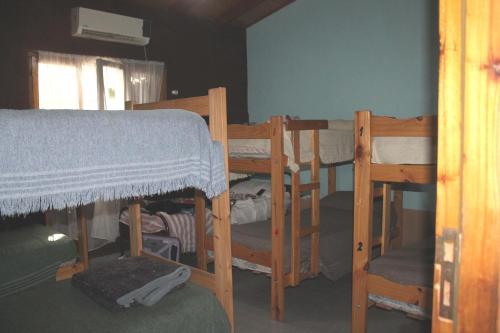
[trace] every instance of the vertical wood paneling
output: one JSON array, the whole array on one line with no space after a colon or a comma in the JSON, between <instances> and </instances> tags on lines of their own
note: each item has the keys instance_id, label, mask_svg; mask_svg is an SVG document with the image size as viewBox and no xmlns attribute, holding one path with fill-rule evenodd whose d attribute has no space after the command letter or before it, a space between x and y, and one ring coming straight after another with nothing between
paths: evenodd
<instances>
[{"instance_id":1,"label":"vertical wood paneling","mask_svg":"<svg viewBox=\"0 0 500 333\"><path fill-rule=\"evenodd\" d=\"M459 232L460 250L452 292L458 300L452 306L452 318L448 319L440 317L440 290L441 268L439 262L435 264L433 311L433 332L498 332L500 252L497 247L500 240L500 156L498 137L500 126L500 4L495 0L468 1L442 0L440 4L440 33L441 55L440 59L438 165L437 210L436 237L441 239L444 227Z\"/></svg>"},{"instance_id":2,"label":"vertical wood paneling","mask_svg":"<svg viewBox=\"0 0 500 333\"><path fill-rule=\"evenodd\" d=\"M496 0L485 0L477 1L467 0L465 15L465 49L464 64L463 134L464 138L463 149L462 234L462 250L459 277L460 289L458 295L458 332L494 332L497 328L499 301L498 297L500 261L500 251L498 246L500 242L500 153L499 149L500 117L500 2Z\"/></svg>"}]
</instances>

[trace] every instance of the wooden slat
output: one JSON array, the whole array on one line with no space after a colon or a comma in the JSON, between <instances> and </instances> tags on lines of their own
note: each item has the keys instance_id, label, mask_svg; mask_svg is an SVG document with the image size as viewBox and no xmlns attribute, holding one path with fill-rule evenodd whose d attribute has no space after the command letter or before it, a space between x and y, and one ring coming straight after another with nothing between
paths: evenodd
<instances>
[{"instance_id":1,"label":"wooden slat","mask_svg":"<svg viewBox=\"0 0 500 333\"><path fill-rule=\"evenodd\" d=\"M195 190L195 229L196 249L197 267L203 270L207 270L207 255L205 249L206 222L205 205L205 197L202 191L198 190Z\"/></svg>"},{"instance_id":2,"label":"wooden slat","mask_svg":"<svg viewBox=\"0 0 500 333\"><path fill-rule=\"evenodd\" d=\"M301 197L300 185L301 187L300 171L291 173L291 255L290 282L292 286L297 286L300 282L300 264L301 258L300 251L301 249L300 244L301 242L300 237L301 227L300 223ZM291 135L294 153L294 162L300 161L300 131L292 131Z\"/></svg>"},{"instance_id":3,"label":"wooden slat","mask_svg":"<svg viewBox=\"0 0 500 333\"><path fill-rule=\"evenodd\" d=\"M318 189L320 188L320 183L318 182L311 182L313 183L301 184L299 190L302 193Z\"/></svg>"},{"instance_id":4,"label":"wooden slat","mask_svg":"<svg viewBox=\"0 0 500 333\"><path fill-rule=\"evenodd\" d=\"M140 203L136 202L131 203L128 208L129 218L130 240L130 256L139 256L142 250L142 233L141 228L142 230L141 219L141 212Z\"/></svg>"},{"instance_id":5,"label":"wooden slat","mask_svg":"<svg viewBox=\"0 0 500 333\"><path fill-rule=\"evenodd\" d=\"M405 119L401 119L379 116L372 116L371 125L371 138L380 136L387 137L431 137L437 135L436 122L436 116L422 116L414 118Z\"/></svg>"},{"instance_id":6,"label":"wooden slat","mask_svg":"<svg viewBox=\"0 0 500 333\"><path fill-rule=\"evenodd\" d=\"M281 117L271 117L271 153L271 163L272 175L271 179L272 221L272 225L271 229L272 237L272 260L271 267L272 271L271 282L271 305L272 319L277 320L284 320L284 314L284 254L283 252L284 244L284 172L285 166L283 162L283 125Z\"/></svg>"},{"instance_id":7,"label":"wooden slat","mask_svg":"<svg viewBox=\"0 0 500 333\"><path fill-rule=\"evenodd\" d=\"M220 195L212 199L213 227L214 239L215 277L216 295L219 301L225 310L229 321L234 331L233 294L232 269L231 242L230 218L229 191L227 190ZM226 90L222 88L209 89L209 110L210 121L209 123L212 139L218 141L224 145L224 153L226 180L226 188L229 189L228 154L227 127L227 119Z\"/></svg>"},{"instance_id":8,"label":"wooden slat","mask_svg":"<svg viewBox=\"0 0 500 333\"><path fill-rule=\"evenodd\" d=\"M58 268L58 269L56 273L56 281L60 281L65 280L70 278L75 274L83 271L87 269L85 267L83 263L84 262L75 262L77 263L63 264Z\"/></svg>"},{"instance_id":9,"label":"wooden slat","mask_svg":"<svg viewBox=\"0 0 500 333\"><path fill-rule=\"evenodd\" d=\"M311 150L313 153L313 158L311 162L311 168L310 172L311 178L311 229L313 233L311 235L311 245L310 270L313 275L317 275L319 272L319 235L320 213L320 189L319 185L320 181L320 169L319 146L319 129L312 130L311 146Z\"/></svg>"},{"instance_id":10,"label":"wooden slat","mask_svg":"<svg viewBox=\"0 0 500 333\"><path fill-rule=\"evenodd\" d=\"M328 166L328 194L332 194L332 193L336 192L336 167L332 164Z\"/></svg>"},{"instance_id":11,"label":"wooden slat","mask_svg":"<svg viewBox=\"0 0 500 333\"><path fill-rule=\"evenodd\" d=\"M196 284L206 288L210 290L216 294L215 285L215 275L206 271L198 269L194 267L190 267L191 272L190 281ZM169 264L181 265L174 261L147 252L141 251L141 255L160 261Z\"/></svg>"},{"instance_id":12,"label":"wooden slat","mask_svg":"<svg viewBox=\"0 0 500 333\"><path fill-rule=\"evenodd\" d=\"M87 270L89 266L88 249L88 242L87 221L83 206L79 206L77 209L78 233L78 244L80 260L83 266L83 270Z\"/></svg>"},{"instance_id":13,"label":"wooden slat","mask_svg":"<svg viewBox=\"0 0 500 333\"><path fill-rule=\"evenodd\" d=\"M228 138L231 139L270 139L271 135L270 132L270 124L266 123L251 125L242 125L236 124L232 125L228 125Z\"/></svg>"},{"instance_id":14,"label":"wooden slat","mask_svg":"<svg viewBox=\"0 0 500 333\"><path fill-rule=\"evenodd\" d=\"M500 252L498 246L500 242L500 141L499 137L500 129L500 2L496 0L483 0L479 1L465 0L466 16L462 16L462 27L465 31L463 66L464 73L463 92L463 129L462 160L461 227L462 239L458 279L459 287L458 291L456 332L500 332L500 319L497 315L500 311ZM459 151L459 146L448 147Z\"/></svg>"},{"instance_id":15,"label":"wooden slat","mask_svg":"<svg viewBox=\"0 0 500 333\"><path fill-rule=\"evenodd\" d=\"M169 100L163 100L158 102L139 104L134 104L133 107L134 110L143 110L166 109L182 109L200 114L202 116L209 116L209 96L198 96L196 97L184 98Z\"/></svg>"},{"instance_id":16,"label":"wooden slat","mask_svg":"<svg viewBox=\"0 0 500 333\"><path fill-rule=\"evenodd\" d=\"M381 255L384 255L389 248L390 236L391 214L391 184L384 183L382 188L383 194L383 200L382 221L382 225L381 248Z\"/></svg>"},{"instance_id":17,"label":"wooden slat","mask_svg":"<svg viewBox=\"0 0 500 333\"><path fill-rule=\"evenodd\" d=\"M231 247L232 255L233 257L241 259L267 267L271 267L271 251L257 251L250 248L244 245L237 243L233 241ZM205 242L207 250L213 250L213 237L207 236Z\"/></svg>"},{"instance_id":18,"label":"wooden slat","mask_svg":"<svg viewBox=\"0 0 500 333\"><path fill-rule=\"evenodd\" d=\"M320 232L319 231L319 226L315 225L315 226L304 227L300 228L300 237L304 237L312 235L312 234Z\"/></svg>"},{"instance_id":19,"label":"wooden slat","mask_svg":"<svg viewBox=\"0 0 500 333\"><path fill-rule=\"evenodd\" d=\"M370 114L367 110L355 113L355 188L353 250L352 317L352 332L361 333L366 331L366 322L368 293L367 289L368 277L367 275L368 263L371 257L372 218L373 194L373 184L371 180L371 169Z\"/></svg>"},{"instance_id":20,"label":"wooden slat","mask_svg":"<svg viewBox=\"0 0 500 333\"><path fill-rule=\"evenodd\" d=\"M229 158L229 168L231 172L250 173L263 173L267 174L271 173L271 161L268 159L257 159L235 158Z\"/></svg>"},{"instance_id":21,"label":"wooden slat","mask_svg":"<svg viewBox=\"0 0 500 333\"><path fill-rule=\"evenodd\" d=\"M432 289L420 286L412 285L406 285L395 283L380 276L371 274L368 274L368 281L367 285L369 293L385 297L407 303L415 305L423 309L430 309L432 302Z\"/></svg>"},{"instance_id":22,"label":"wooden slat","mask_svg":"<svg viewBox=\"0 0 500 333\"><path fill-rule=\"evenodd\" d=\"M425 184L434 183L436 179L436 168L432 165L398 165L376 164L371 164L371 175L373 181L388 182L397 182L406 183Z\"/></svg>"},{"instance_id":23,"label":"wooden slat","mask_svg":"<svg viewBox=\"0 0 500 333\"><path fill-rule=\"evenodd\" d=\"M288 120L285 124L285 128L290 131L297 130L306 130L323 129L327 129L328 127L328 121L324 120Z\"/></svg>"}]
</instances>

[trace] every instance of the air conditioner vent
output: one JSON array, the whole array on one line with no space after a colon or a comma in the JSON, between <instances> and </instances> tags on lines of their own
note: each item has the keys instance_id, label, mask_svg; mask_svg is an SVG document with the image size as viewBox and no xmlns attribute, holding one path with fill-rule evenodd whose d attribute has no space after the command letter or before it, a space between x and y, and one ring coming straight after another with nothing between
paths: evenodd
<instances>
[{"instance_id":1,"label":"air conditioner vent","mask_svg":"<svg viewBox=\"0 0 500 333\"><path fill-rule=\"evenodd\" d=\"M143 30L149 31L149 23L141 19L84 8L78 7L72 9L72 36L86 38L122 43L137 45L145 45L149 43L149 37L144 36Z\"/></svg>"}]
</instances>

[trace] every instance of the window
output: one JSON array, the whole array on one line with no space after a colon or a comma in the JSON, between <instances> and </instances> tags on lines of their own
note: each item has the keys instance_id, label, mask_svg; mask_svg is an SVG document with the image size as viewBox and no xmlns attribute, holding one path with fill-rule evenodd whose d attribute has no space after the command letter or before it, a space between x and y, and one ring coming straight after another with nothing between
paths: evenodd
<instances>
[{"instance_id":1,"label":"window","mask_svg":"<svg viewBox=\"0 0 500 333\"><path fill-rule=\"evenodd\" d=\"M159 100L163 81L164 68L163 63L148 61L94 57L40 51L32 55L32 99L34 107L48 109L124 110L124 102L129 100L135 103L145 103Z\"/></svg>"}]
</instances>

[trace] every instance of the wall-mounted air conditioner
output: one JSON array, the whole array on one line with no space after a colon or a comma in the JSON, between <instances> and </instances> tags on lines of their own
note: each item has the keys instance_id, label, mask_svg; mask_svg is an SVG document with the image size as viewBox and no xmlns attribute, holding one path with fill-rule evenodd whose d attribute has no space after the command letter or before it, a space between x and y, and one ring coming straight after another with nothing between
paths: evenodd
<instances>
[{"instance_id":1,"label":"wall-mounted air conditioner","mask_svg":"<svg viewBox=\"0 0 500 333\"><path fill-rule=\"evenodd\" d=\"M100 11L80 7L72 8L72 36L86 38L122 43L138 45L145 45L149 43L150 27L150 22L141 19Z\"/></svg>"}]
</instances>

